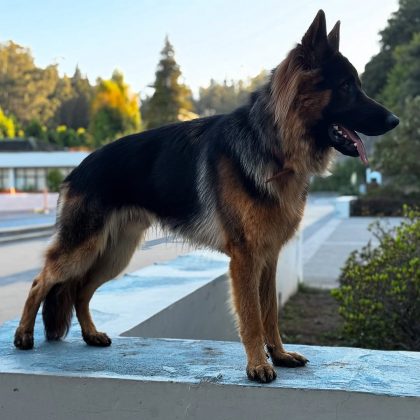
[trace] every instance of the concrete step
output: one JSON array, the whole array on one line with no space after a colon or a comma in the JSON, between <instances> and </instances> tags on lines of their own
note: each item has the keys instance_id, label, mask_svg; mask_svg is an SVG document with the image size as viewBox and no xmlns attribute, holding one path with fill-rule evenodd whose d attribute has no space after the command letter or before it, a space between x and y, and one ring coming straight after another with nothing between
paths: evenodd
<instances>
[{"instance_id":1,"label":"concrete step","mask_svg":"<svg viewBox=\"0 0 420 420\"><path fill-rule=\"evenodd\" d=\"M27 225L8 227L4 227L0 229L0 243L4 243L13 241L24 240L43 237L50 236L54 231L54 224L49 223L47 224L43 224Z\"/></svg>"}]
</instances>

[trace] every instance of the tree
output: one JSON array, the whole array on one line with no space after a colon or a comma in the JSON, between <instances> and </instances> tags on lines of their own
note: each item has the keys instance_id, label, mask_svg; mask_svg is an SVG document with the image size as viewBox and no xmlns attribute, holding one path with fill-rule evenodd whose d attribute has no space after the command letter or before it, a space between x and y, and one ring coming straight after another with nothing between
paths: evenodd
<instances>
[{"instance_id":1,"label":"tree","mask_svg":"<svg viewBox=\"0 0 420 420\"><path fill-rule=\"evenodd\" d=\"M53 168L55 169L50 169L47 174L47 182L48 190L51 192L59 192L60 187L64 179L64 177L62 173L59 169Z\"/></svg>"},{"instance_id":2,"label":"tree","mask_svg":"<svg viewBox=\"0 0 420 420\"><path fill-rule=\"evenodd\" d=\"M26 137L33 137L37 139L46 139L47 132L47 128L41 124L38 120L34 119L33 119L25 126L24 131Z\"/></svg>"},{"instance_id":3,"label":"tree","mask_svg":"<svg viewBox=\"0 0 420 420\"><path fill-rule=\"evenodd\" d=\"M372 97L378 98L387 83L388 78L388 74L395 65L395 59L394 52L397 47L404 44L408 44L412 39L414 34L420 31L420 2L417 0L400 0L399 4L399 8L391 17L388 21L387 27L380 32L381 39L380 42L381 48L379 53L373 57L366 66L362 77L365 90Z\"/></svg>"},{"instance_id":4,"label":"tree","mask_svg":"<svg viewBox=\"0 0 420 420\"><path fill-rule=\"evenodd\" d=\"M413 38L410 43L401 45L395 48L393 55L395 64L388 74L387 82L380 96L382 101L391 109L398 113L402 112L406 98L412 98L420 94L420 32L413 35Z\"/></svg>"},{"instance_id":5,"label":"tree","mask_svg":"<svg viewBox=\"0 0 420 420\"><path fill-rule=\"evenodd\" d=\"M13 119L8 117L4 114L2 109L0 107L0 138L11 138L15 137L15 127Z\"/></svg>"},{"instance_id":6,"label":"tree","mask_svg":"<svg viewBox=\"0 0 420 420\"><path fill-rule=\"evenodd\" d=\"M180 69L175 60L174 51L173 47L169 41L168 37L166 37L164 47L161 52L161 58L156 73L156 78L153 86L155 90L147 105L144 115L148 128L157 127L161 125L182 120L187 119L189 114L192 118L195 114L190 114L193 110L191 90L185 85L178 82L178 80L181 75Z\"/></svg>"},{"instance_id":7,"label":"tree","mask_svg":"<svg viewBox=\"0 0 420 420\"><path fill-rule=\"evenodd\" d=\"M234 109L246 103L251 92L257 89L264 84L268 76L268 72L263 70L256 76L245 81L241 80L236 82L232 81L229 83L225 80L222 84L217 82L211 78L209 87L199 89L199 98L195 103L196 109L200 115L210 115L230 112Z\"/></svg>"},{"instance_id":8,"label":"tree","mask_svg":"<svg viewBox=\"0 0 420 420\"><path fill-rule=\"evenodd\" d=\"M91 118L89 130L93 138L93 144L95 147L114 139L118 136L135 132L139 130L141 125L138 96L131 93L129 86L124 81L122 72L115 71L110 80L106 80L98 79L93 98L91 108Z\"/></svg>"},{"instance_id":9,"label":"tree","mask_svg":"<svg viewBox=\"0 0 420 420\"><path fill-rule=\"evenodd\" d=\"M19 123L23 124L27 123L33 119L37 119L43 124L47 124L54 115L59 104L54 95L59 78L56 65L52 65L48 66L44 69L36 67L32 56L30 50L11 41L4 44L0 44L0 105L7 115L12 114L16 117Z\"/></svg>"},{"instance_id":10,"label":"tree","mask_svg":"<svg viewBox=\"0 0 420 420\"><path fill-rule=\"evenodd\" d=\"M61 79L57 88L56 94L61 100L61 104L57 111L56 122L59 125L64 125L75 130L79 128L86 128L89 126L90 110L90 104L92 100L93 92L93 88L90 84L88 79L82 76L80 69L77 66L74 74L71 78L65 77Z\"/></svg>"},{"instance_id":11,"label":"tree","mask_svg":"<svg viewBox=\"0 0 420 420\"><path fill-rule=\"evenodd\" d=\"M385 29L380 32L381 40L381 50L366 66L365 71L362 77L367 93L375 97L399 115L401 123L399 127L379 139L375 143L373 164L385 174L388 187L405 194L419 189L420 175L420 168L417 157L420 150L420 140L418 131L420 104L420 2L416 0L399 0L399 10L391 16Z\"/></svg>"},{"instance_id":12,"label":"tree","mask_svg":"<svg viewBox=\"0 0 420 420\"><path fill-rule=\"evenodd\" d=\"M344 160L336 161L332 170L332 175L325 177L314 177L310 186L310 191L333 191L343 195L351 195L358 194L358 185L365 181L365 168L359 159L349 158L345 158Z\"/></svg>"},{"instance_id":13,"label":"tree","mask_svg":"<svg viewBox=\"0 0 420 420\"><path fill-rule=\"evenodd\" d=\"M376 144L375 149L374 162L381 171L392 180L393 185L406 192L420 191L420 133L419 129L420 125L420 95L415 98L406 100L399 127L387 134Z\"/></svg>"}]
</instances>

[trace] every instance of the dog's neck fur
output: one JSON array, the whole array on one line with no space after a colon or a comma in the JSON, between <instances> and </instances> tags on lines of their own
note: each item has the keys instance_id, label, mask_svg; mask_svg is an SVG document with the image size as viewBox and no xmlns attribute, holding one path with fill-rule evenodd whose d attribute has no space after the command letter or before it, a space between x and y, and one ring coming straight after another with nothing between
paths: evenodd
<instances>
[{"instance_id":1,"label":"dog's neck fur","mask_svg":"<svg viewBox=\"0 0 420 420\"><path fill-rule=\"evenodd\" d=\"M258 135L266 152L272 153L280 164L279 173L291 172L299 176L308 178L313 175L325 173L331 160L333 150L329 147L317 144L309 128L322 118L322 110L329 101L329 91L316 91L315 86L320 77L316 71L303 70L298 47L296 47L280 65L273 70L270 80L261 90L254 93L251 97L250 109L251 123Z\"/></svg>"},{"instance_id":2,"label":"dog's neck fur","mask_svg":"<svg viewBox=\"0 0 420 420\"><path fill-rule=\"evenodd\" d=\"M301 62L297 46L278 67L273 70L270 80L260 89L252 94L248 105L235 111L237 118L246 112L249 132L239 144L236 138L229 139L229 144L233 154L241 164L246 176L253 180L258 190L264 195L279 197L287 184L293 183L297 189L305 189L311 176L325 173L331 160L333 152L331 147L318 144L310 130L322 117L322 111L329 100L330 92L317 90L315 85L319 82L320 76L316 71L305 70Z\"/></svg>"}]
</instances>

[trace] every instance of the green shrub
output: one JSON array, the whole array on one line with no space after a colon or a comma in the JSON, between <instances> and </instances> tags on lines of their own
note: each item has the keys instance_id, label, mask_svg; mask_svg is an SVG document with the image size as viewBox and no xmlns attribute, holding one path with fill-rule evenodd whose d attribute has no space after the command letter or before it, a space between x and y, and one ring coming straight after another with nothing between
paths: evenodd
<instances>
[{"instance_id":1,"label":"green shrub","mask_svg":"<svg viewBox=\"0 0 420 420\"><path fill-rule=\"evenodd\" d=\"M397 216L401 217L403 214L404 205L408 205L411 207L420 207L420 193L413 192L408 194L389 186L380 186L382 187L370 190L366 196L359 197L350 203L350 216Z\"/></svg>"},{"instance_id":2,"label":"green shrub","mask_svg":"<svg viewBox=\"0 0 420 420\"><path fill-rule=\"evenodd\" d=\"M365 169L360 160L351 158L336 163L334 167L331 170L332 174L329 176L324 178L320 177L314 177L310 186L310 191L313 192L321 191L326 192L337 192L341 195L358 195L358 185L365 181ZM352 177L354 182L352 184Z\"/></svg>"},{"instance_id":3,"label":"green shrub","mask_svg":"<svg viewBox=\"0 0 420 420\"><path fill-rule=\"evenodd\" d=\"M340 279L340 287L332 292L341 305L339 310L345 321L343 333L348 340L357 346L372 348L391 349L420 350L420 211L409 209L405 206L404 213L405 218L401 224L395 228L388 229L378 222L374 223L370 228L379 242L378 246L374 246L370 243L361 250L353 252L348 259L342 271Z\"/></svg>"},{"instance_id":4,"label":"green shrub","mask_svg":"<svg viewBox=\"0 0 420 420\"><path fill-rule=\"evenodd\" d=\"M48 171L47 178L47 182L48 190L52 192L58 192L60 186L64 179L64 177L60 170L56 169L52 169Z\"/></svg>"}]
</instances>

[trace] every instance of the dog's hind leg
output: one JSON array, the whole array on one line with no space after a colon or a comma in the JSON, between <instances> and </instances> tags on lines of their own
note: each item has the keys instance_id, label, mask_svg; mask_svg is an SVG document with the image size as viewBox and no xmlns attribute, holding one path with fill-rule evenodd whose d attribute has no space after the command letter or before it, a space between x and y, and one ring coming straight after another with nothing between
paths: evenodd
<instances>
[{"instance_id":1,"label":"dog's hind leg","mask_svg":"<svg viewBox=\"0 0 420 420\"><path fill-rule=\"evenodd\" d=\"M73 249L69 250L58 235L47 251L44 266L40 274L35 278L24 306L22 316L18 327L15 334L14 344L17 348L24 349L29 349L33 347L33 334L36 315L39 309L41 302L47 299L51 292L58 292L58 288L53 290L54 286L67 286L71 288L70 283L86 273L99 253L100 249L99 241L97 236L88 239ZM60 325L60 335L55 332L51 332L49 337L47 329L47 338L58 338L67 331L69 325ZM59 304L53 308L62 311ZM56 317L57 313L51 313L51 316ZM70 319L67 315L63 322ZM72 302L70 302L70 311L72 307Z\"/></svg>"},{"instance_id":2,"label":"dog's hind leg","mask_svg":"<svg viewBox=\"0 0 420 420\"><path fill-rule=\"evenodd\" d=\"M16 347L25 350L33 348L34 343L33 334L36 315L42 302L53 284L48 284L47 277L47 270L45 267L40 274L34 279L27 299L24 308L19 325L15 333L14 344Z\"/></svg>"},{"instance_id":3,"label":"dog's hind leg","mask_svg":"<svg viewBox=\"0 0 420 420\"><path fill-rule=\"evenodd\" d=\"M136 222L128 222L121 225L115 230L109 241L105 250L98 258L87 274L85 279L78 290L75 301L76 315L81 326L83 339L88 345L97 346L110 346L111 340L105 333L97 331L91 316L89 309L89 303L96 289L106 282L116 277L128 264L136 248L144 237L145 230L151 225L146 217L145 220L141 220Z\"/></svg>"},{"instance_id":4,"label":"dog's hind leg","mask_svg":"<svg viewBox=\"0 0 420 420\"><path fill-rule=\"evenodd\" d=\"M293 367L303 366L307 363L307 359L298 353L294 352L288 352L284 349L279 331L278 322L278 315L276 289L276 278L277 256L269 259L263 269L260 282L259 289L260 302L264 329L266 346L274 365L278 366Z\"/></svg>"}]
</instances>

